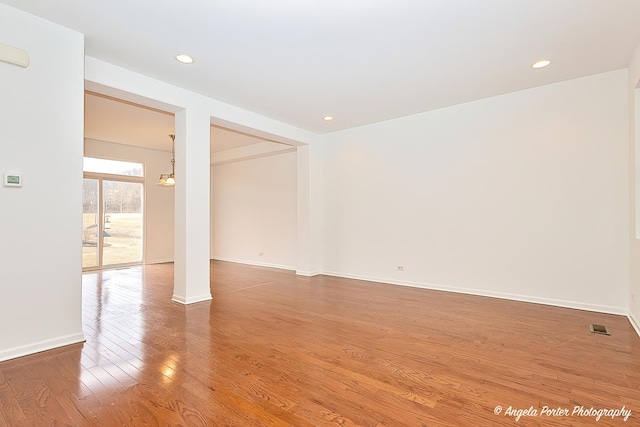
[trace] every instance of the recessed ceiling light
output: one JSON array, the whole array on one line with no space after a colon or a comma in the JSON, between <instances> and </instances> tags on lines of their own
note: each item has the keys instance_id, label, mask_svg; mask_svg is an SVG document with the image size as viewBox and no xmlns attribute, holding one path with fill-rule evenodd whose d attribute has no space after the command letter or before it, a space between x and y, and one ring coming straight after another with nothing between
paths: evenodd
<instances>
[{"instance_id":1,"label":"recessed ceiling light","mask_svg":"<svg viewBox=\"0 0 640 427\"><path fill-rule=\"evenodd\" d=\"M323 120L328 121L332 121L334 118L331 116L325 116L324 115Z\"/></svg>"},{"instance_id":2,"label":"recessed ceiling light","mask_svg":"<svg viewBox=\"0 0 640 427\"><path fill-rule=\"evenodd\" d=\"M191 56L187 54L179 54L175 56L175 59L181 63L190 64L194 62L194 58Z\"/></svg>"},{"instance_id":3,"label":"recessed ceiling light","mask_svg":"<svg viewBox=\"0 0 640 427\"><path fill-rule=\"evenodd\" d=\"M543 68L551 64L551 61L549 60L542 60L535 62L532 66L532 68L536 69Z\"/></svg>"}]
</instances>

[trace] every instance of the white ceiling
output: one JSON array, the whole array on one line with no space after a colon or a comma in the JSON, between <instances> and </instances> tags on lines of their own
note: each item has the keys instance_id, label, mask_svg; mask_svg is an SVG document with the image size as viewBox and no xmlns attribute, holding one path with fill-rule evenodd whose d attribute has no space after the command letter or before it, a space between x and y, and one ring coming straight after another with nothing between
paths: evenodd
<instances>
[{"instance_id":1,"label":"white ceiling","mask_svg":"<svg viewBox=\"0 0 640 427\"><path fill-rule=\"evenodd\" d=\"M352 127L545 84L626 67L640 36L640 0L223 0L106 0L0 0L8 4L86 34L85 54L258 113L319 133ZM197 62L184 66L173 59L175 53L191 53ZM529 65L542 57L555 61L550 67L534 71ZM334 122L323 122L323 115L335 115Z\"/></svg>"},{"instance_id":2,"label":"white ceiling","mask_svg":"<svg viewBox=\"0 0 640 427\"><path fill-rule=\"evenodd\" d=\"M168 134L174 134L174 114L161 111L115 99L98 94L87 92L85 96L85 138L166 151L171 151L171 140ZM264 139L212 126L210 127L211 153L216 153L258 143L265 143Z\"/></svg>"}]
</instances>

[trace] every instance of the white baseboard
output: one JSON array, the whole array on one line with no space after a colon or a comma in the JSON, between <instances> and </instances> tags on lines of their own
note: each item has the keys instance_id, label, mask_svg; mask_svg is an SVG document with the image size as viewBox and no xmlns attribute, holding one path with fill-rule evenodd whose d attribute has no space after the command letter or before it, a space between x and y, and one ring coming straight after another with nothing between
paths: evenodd
<instances>
[{"instance_id":1,"label":"white baseboard","mask_svg":"<svg viewBox=\"0 0 640 427\"><path fill-rule=\"evenodd\" d=\"M395 285L466 294L512 300L588 311L626 316L640 338L640 323L628 309L620 307L601 305L531 296L525 295L496 292L475 289L444 286L428 283L400 281L369 276L362 276L337 272L303 271L297 270L292 266L259 262L228 258L217 257L212 260L267 267L295 271L296 275L308 277L324 275ZM211 299L211 295L192 298L188 301L174 295L172 300L182 304L189 304ZM158 263L173 262L173 260L160 260L149 263ZM0 352L0 362L4 354Z\"/></svg>"},{"instance_id":2,"label":"white baseboard","mask_svg":"<svg viewBox=\"0 0 640 427\"><path fill-rule=\"evenodd\" d=\"M257 266L267 267L286 270L295 271L295 267L288 265L275 264L255 261L242 260L238 259L229 258L215 257L216 258L211 258L212 260L228 262Z\"/></svg>"},{"instance_id":3,"label":"white baseboard","mask_svg":"<svg viewBox=\"0 0 640 427\"><path fill-rule=\"evenodd\" d=\"M83 333L78 333L38 342L5 350L0 351L0 362L41 352L73 344L84 342L85 338Z\"/></svg>"},{"instance_id":4,"label":"white baseboard","mask_svg":"<svg viewBox=\"0 0 640 427\"><path fill-rule=\"evenodd\" d=\"M244 260L237 259L231 258L226 258L216 257L210 259L212 260L236 263L248 265L268 267L292 271L296 271L295 267L288 265L276 264L263 262ZM167 259L165 260L153 260L144 263L147 265L160 264L167 263L171 263L175 262L174 259ZM320 274L322 274L318 272L306 274L307 273L301 275L307 275L311 276Z\"/></svg>"},{"instance_id":5,"label":"white baseboard","mask_svg":"<svg viewBox=\"0 0 640 427\"><path fill-rule=\"evenodd\" d=\"M185 305L211 300L212 300L212 297L210 293L202 295L198 296L192 297L187 298L180 296L174 294L171 299L175 302L178 303Z\"/></svg>"},{"instance_id":6,"label":"white baseboard","mask_svg":"<svg viewBox=\"0 0 640 427\"><path fill-rule=\"evenodd\" d=\"M173 263L174 261L174 259L170 258L172 259L164 259L147 261L143 264L148 265L158 264L169 263Z\"/></svg>"},{"instance_id":7,"label":"white baseboard","mask_svg":"<svg viewBox=\"0 0 640 427\"><path fill-rule=\"evenodd\" d=\"M311 271L313 272L306 271L296 270L296 275L308 277L311 277L323 274L324 273L319 272Z\"/></svg>"},{"instance_id":8,"label":"white baseboard","mask_svg":"<svg viewBox=\"0 0 640 427\"><path fill-rule=\"evenodd\" d=\"M409 282L402 282L389 279L384 279L373 277L352 275L335 272L324 272L323 274L332 276L396 285L435 290L489 297L554 306L611 314L627 316L629 312L627 308L593 304L562 300L531 296L488 291L476 289L449 287L429 283Z\"/></svg>"},{"instance_id":9,"label":"white baseboard","mask_svg":"<svg viewBox=\"0 0 640 427\"><path fill-rule=\"evenodd\" d=\"M628 318L632 326L635 330L639 337L640 337L640 323L635 317L632 312L629 311L628 315L627 313L627 318Z\"/></svg>"}]
</instances>

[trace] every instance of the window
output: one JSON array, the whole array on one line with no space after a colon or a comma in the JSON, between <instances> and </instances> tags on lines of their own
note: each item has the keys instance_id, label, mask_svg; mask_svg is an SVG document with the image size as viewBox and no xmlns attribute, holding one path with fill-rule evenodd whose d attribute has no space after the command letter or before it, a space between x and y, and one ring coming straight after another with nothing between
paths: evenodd
<instances>
[{"instance_id":1,"label":"window","mask_svg":"<svg viewBox=\"0 0 640 427\"><path fill-rule=\"evenodd\" d=\"M131 162L110 160L88 157L84 157L83 166L84 173L85 172L130 176L143 177L143 164Z\"/></svg>"}]
</instances>

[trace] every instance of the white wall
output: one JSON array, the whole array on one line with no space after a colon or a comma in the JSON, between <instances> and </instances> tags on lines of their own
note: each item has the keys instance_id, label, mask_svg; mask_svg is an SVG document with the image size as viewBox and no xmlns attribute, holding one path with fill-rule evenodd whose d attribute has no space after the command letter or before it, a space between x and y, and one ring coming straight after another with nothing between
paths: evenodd
<instances>
[{"instance_id":1,"label":"white wall","mask_svg":"<svg viewBox=\"0 0 640 427\"><path fill-rule=\"evenodd\" d=\"M626 314L628 297L628 133L627 70L621 70L513 93L323 136L325 155L324 270L331 274L519 299ZM404 266L404 272L395 271L398 265Z\"/></svg>"},{"instance_id":2,"label":"white wall","mask_svg":"<svg viewBox=\"0 0 640 427\"><path fill-rule=\"evenodd\" d=\"M297 213L296 180L296 152L275 155L213 166L211 176L212 201L211 246L211 258L214 259L291 269L295 269L296 261Z\"/></svg>"},{"instance_id":3,"label":"white wall","mask_svg":"<svg viewBox=\"0 0 640 427\"><path fill-rule=\"evenodd\" d=\"M144 163L145 167L145 188L144 199L145 221L145 253L144 262L148 264L173 261L174 241L174 187L157 186L156 182L161 173L171 172L171 153L163 151L142 148L96 140L86 139L85 144L85 156Z\"/></svg>"},{"instance_id":4,"label":"white wall","mask_svg":"<svg viewBox=\"0 0 640 427\"><path fill-rule=\"evenodd\" d=\"M83 72L84 56L84 39L82 35L0 3L0 41L26 50L32 61L26 69L0 62L0 173L11 172L23 174L23 188L7 188L0 185L0 243L0 360L7 359L83 340L81 317L81 246L82 169L84 82Z\"/></svg>"},{"instance_id":5,"label":"white wall","mask_svg":"<svg viewBox=\"0 0 640 427\"><path fill-rule=\"evenodd\" d=\"M630 205L630 221L633 228L629 235L630 241L630 271L629 302L629 318L640 336L640 242L639 237L640 213L638 209L640 202L640 112L640 88L640 43L639 43L631 60L629 70L628 92L629 96L629 151L630 189L629 193Z\"/></svg>"}]
</instances>

